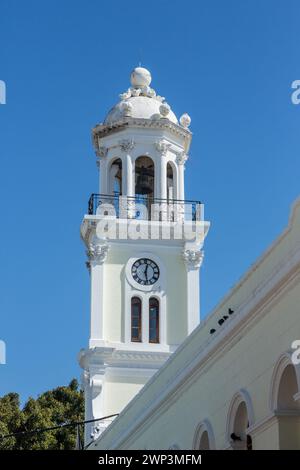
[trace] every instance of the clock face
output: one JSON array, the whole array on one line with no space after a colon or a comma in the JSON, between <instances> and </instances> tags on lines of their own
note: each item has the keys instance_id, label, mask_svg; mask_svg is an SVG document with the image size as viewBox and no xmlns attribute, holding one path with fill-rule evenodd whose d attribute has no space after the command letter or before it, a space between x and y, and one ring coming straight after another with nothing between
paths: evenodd
<instances>
[{"instance_id":1,"label":"clock face","mask_svg":"<svg viewBox=\"0 0 300 470\"><path fill-rule=\"evenodd\" d=\"M132 266L131 272L134 280L140 284L146 286L153 285L159 278L160 273L158 265L150 259L146 258L141 258L136 260Z\"/></svg>"}]
</instances>

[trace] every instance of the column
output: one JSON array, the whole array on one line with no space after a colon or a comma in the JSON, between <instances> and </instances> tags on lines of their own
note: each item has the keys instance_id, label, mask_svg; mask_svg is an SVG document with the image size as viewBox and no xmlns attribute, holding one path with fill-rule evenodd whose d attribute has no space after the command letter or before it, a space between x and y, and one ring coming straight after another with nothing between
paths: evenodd
<instances>
[{"instance_id":1,"label":"column","mask_svg":"<svg viewBox=\"0 0 300 470\"><path fill-rule=\"evenodd\" d=\"M87 253L89 258L89 262L91 279L91 326L89 347L91 348L97 346L100 342L104 340L103 322L104 316L104 263L109 248L106 243L104 244L91 244L88 249Z\"/></svg>"},{"instance_id":2,"label":"column","mask_svg":"<svg viewBox=\"0 0 300 470\"><path fill-rule=\"evenodd\" d=\"M107 158L108 148L104 147L99 147L97 154L98 159L97 163L99 167L100 172L99 185L99 193L102 194L108 194L108 173L107 175L108 168L107 170L108 163Z\"/></svg>"},{"instance_id":3,"label":"column","mask_svg":"<svg viewBox=\"0 0 300 470\"><path fill-rule=\"evenodd\" d=\"M200 290L199 281L200 267L202 263L204 255L203 251L186 249L181 252L186 266L187 276L187 329L188 335L197 327L200 322Z\"/></svg>"}]
</instances>

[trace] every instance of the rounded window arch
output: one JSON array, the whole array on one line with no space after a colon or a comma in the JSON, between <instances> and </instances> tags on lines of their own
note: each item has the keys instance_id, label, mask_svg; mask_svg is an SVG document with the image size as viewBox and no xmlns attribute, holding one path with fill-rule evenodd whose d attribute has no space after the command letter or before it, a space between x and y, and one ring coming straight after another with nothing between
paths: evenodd
<instances>
[{"instance_id":1,"label":"rounded window arch","mask_svg":"<svg viewBox=\"0 0 300 470\"><path fill-rule=\"evenodd\" d=\"M291 410L300 411L300 401L295 398L299 398L300 388L300 373L299 368L295 367L292 362L289 353L286 352L280 356L274 368L271 381L270 402L270 408L272 412L280 411L282 412Z\"/></svg>"},{"instance_id":2,"label":"rounded window arch","mask_svg":"<svg viewBox=\"0 0 300 470\"><path fill-rule=\"evenodd\" d=\"M233 450L252 450L252 438L247 429L254 424L254 414L251 399L247 391L245 390L240 390L232 399L229 407L226 430L227 437Z\"/></svg>"},{"instance_id":3,"label":"rounded window arch","mask_svg":"<svg viewBox=\"0 0 300 470\"><path fill-rule=\"evenodd\" d=\"M139 156L135 161L135 193L136 197L153 198L155 189L155 172L154 161L148 156Z\"/></svg>"},{"instance_id":4,"label":"rounded window arch","mask_svg":"<svg viewBox=\"0 0 300 470\"><path fill-rule=\"evenodd\" d=\"M215 440L213 430L211 425L209 421L205 420L199 424L196 429L193 441L193 450L215 450Z\"/></svg>"},{"instance_id":5,"label":"rounded window arch","mask_svg":"<svg viewBox=\"0 0 300 470\"><path fill-rule=\"evenodd\" d=\"M138 297L136 296L131 298L131 341L134 342L141 342L142 340L142 300Z\"/></svg>"},{"instance_id":6,"label":"rounded window arch","mask_svg":"<svg viewBox=\"0 0 300 470\"><path fill-rule=\"evenodd\" d=\"M111 195L115 194L122 195L123 188L122 186L123 180L122 159L120 158L116 158L110 163L109 170L109 192Z\"/></svg>"},{"instance_id":7,"label":"rounded window arch","mask_svg":"<svg viewBox=\"0 0 300 470\"><path fill-rule=\"evenodd\" d=\"M159 300L155 297L150 297L149 302L149 342L152 343L159 343L160 341L160 309Z\"/></svg>"}]
</instances>

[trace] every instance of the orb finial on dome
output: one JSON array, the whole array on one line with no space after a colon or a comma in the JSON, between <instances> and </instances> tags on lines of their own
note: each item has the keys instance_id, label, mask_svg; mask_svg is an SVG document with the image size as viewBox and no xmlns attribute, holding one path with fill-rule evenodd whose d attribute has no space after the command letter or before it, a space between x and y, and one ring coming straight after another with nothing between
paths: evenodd
<instances>
[{"instance_id":1,"label":"orb finial on dome","mask_svg":"<svg viewBox=\"0 0 300 470\"><path fill-rule=\"evenodd\" d=\"M150 85L152 77L151 78L151 73L146 69L142 67L135 67L131 73L130 79L131 81L131 85L135 88L142 88Z\"/></svg>"}]
</instances>

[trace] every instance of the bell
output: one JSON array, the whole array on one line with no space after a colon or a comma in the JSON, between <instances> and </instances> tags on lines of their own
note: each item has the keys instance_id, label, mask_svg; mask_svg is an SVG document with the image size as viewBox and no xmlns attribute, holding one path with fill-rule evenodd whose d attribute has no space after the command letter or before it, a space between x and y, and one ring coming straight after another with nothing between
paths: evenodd
<instances>
[{"instance_id":1,"label":"bell","mask_svg":"<svg viewBox=\"0 0 300 470\"><path fill-rule=\"evenodd\" d=\"M140 172L137 179L136 188L136 194L140 194L145 195L153 193L152 192L152 187L149 176L147 174L145 167L141 167Z\"/></svg>"}]
</instances>

